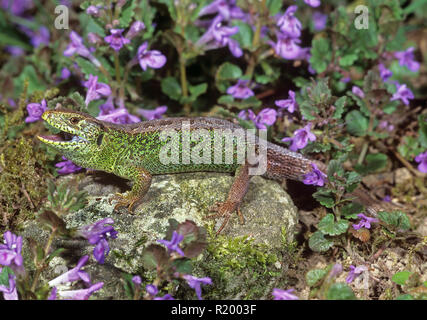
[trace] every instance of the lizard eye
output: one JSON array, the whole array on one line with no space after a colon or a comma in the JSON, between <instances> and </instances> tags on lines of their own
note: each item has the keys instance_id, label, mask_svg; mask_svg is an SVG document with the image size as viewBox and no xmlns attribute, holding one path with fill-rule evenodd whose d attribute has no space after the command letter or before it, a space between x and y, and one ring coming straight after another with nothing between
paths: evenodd
<instances>
[{"instance_id":1,"label":"lizard eye","mask_svg":"<svg viewBox=\"0 0 427 320\"><path fill-rule=\"evenodd\" d=\"M76 117L72 117L70 120L70 121L72 124L76 124L82 119L80 119Z\"/></svg>"}]
</instances>

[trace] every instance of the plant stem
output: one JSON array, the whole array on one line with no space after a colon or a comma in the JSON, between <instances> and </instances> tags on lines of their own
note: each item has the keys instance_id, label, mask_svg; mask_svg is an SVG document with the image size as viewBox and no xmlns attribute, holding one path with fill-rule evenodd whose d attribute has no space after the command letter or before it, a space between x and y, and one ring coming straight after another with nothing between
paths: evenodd
<instances>
[{"instance_id":1,"label":"plant stem","mask_svg":"<svg viewBox=\"0 0 427 320\"><path fill-rule=\"evenodd\" d=\"M184 98L187 98L188 96L187 78L186 71L186 62L182 55L182 52L180 52L180 56L179 60L180 64L180 78L182 93ZM191 113L191 106L190 104L186 102L183 107L184 109L185 114L188 115Z\"/></svg>"}]
</instances>

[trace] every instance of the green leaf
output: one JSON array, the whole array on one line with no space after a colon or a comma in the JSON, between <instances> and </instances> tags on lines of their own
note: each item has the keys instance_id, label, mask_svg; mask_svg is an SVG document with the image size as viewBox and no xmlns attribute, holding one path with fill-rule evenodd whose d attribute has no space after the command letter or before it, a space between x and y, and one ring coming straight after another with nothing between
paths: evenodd
<instances>
[{"instance_id":1,"label":"green leaf","mask_svg":"<svg viewBox=\"0 0 427 320\"><path fill-rule=\"evenodd\" d=\"M177 272L184 274L191 274L193 270L192 264L190 259L186 259L185 258L181 259L178 259L173 261L172 266L175 267Z\"/></svg>"},{"instance_id":2,"label":"green leaf","mask_svg":"<svg viewBox=\"0 0 427 320\"><path fill-rule=\"evenodd\" d=\"M307 284L311 287L313 287L317 286L320 282L326 275L327 274L327 270L325 269L314 269L309 271L308 271L306 275L306 280Z\"/></svg>"},{"instance_id":3,"label":"green leaf","mask_svg":"<svg viewBox=\"0 0 427 320\"><path fill-rule=\"evenodd\" d=\"M319 203L328 208L332 208L335 204L335 198L332 192L332 191L321 189L318 190L318 191L313 194L313 196Z\"/></svg>"},{"instance_id":4,"label":"green leaf","mask_svg":"<svg viewBox=\"0 0 427 320\"><path fill-rule=\"evenodd\" d=\"M319 230L324 234L330 235L333 236L342 234L346 232L350 223L346 220L342 220L335 222L335 218L333 214L328 214L319 222L318 226Z\"/></svg>"},{"instance_id":5,"label":"green leaf","mask_svg":"<svg viewBox=\"0 0 427 320\"><path fill-rule=\"evenodd\" d=\"M331 160L328 165L327 172L328 178L331 180L335 180L334 177L335 174L339 176L339 177L343 177L344 174L344 170L340 161L338 160Z\"/></svg>"},{"instance_id":6,"label":"green leaf","mask_svg":"<svg viewBox=\"0 0 427 320\"><path fill-rule=\"evenodd\" d=\"M414 300L414 297L412 295L408 294L403 294L399 295L396 299L397 300Z\"/></svg>"},{"instance_id":7,"label":"green leaf","mask_svg":"<svg viewBox=\"0 0 427 320\"><path fill-rule=\"evenodd\" d=\"M353 202L345 205L341 210L342 215L347 219L355 219L357 218L357 214L362 213L364 210L364 206L361 204L357 202Z\"/></svg>"},{"instance_id":8,"label":"green leaf","mask_svg":"<svg viewBox=\"0 0 427 320\"><path fill-rule=\"evenodd\" d=\"M120 28L127 28L130 24L135 13L135 9L136 1L127 1L121 12L120 19L119 17L119 22Z\"/></svg>"},{"instance_id":9,"label":"green leaf","mask_svg":"<svg viewBox=\"0 0 427 320\"><path fill-rule=\"evenodd\" d=\"M89 61L81 57L76 57L75 60L78 65L87 78L91 75L98 76L98 82L106 83L108 82L106 78L98 68Z\"/></svg>"},{"instance_id":10,"label":"green leaf","mask_svg":"<svg viewBox=\"0 0 427 320\"><path fill-rule=\"evenodd\" d=\"M172 99L175 100L179 101L182 95L181 87L180 84L176 78L172 77L167 77L163 79L162 78L161 85L162 92Z\"/></svg>"},{"instance_id":11,"label":"green leaf","mask_svg":"<svg viewBox=\"0 0 427 320\"><path fill-rule=\"evenodd\" d=\"M313 68L317 73L321 73L325 71L331 59L331 52L329 40L325 38L317 38L312 41L312 45L310 63Z\"/></svg>"},{"instance_id":12,"label":"green leaf","mask_svg":"<svg viewBox=\"0 0 427 320\"><path fill-rule=\"evenodd\" d=\"M326 296L328 300L356 300L356 298L353 291L352 290L347 284L343 283L335 283L333 284L332 284L328 291Z\"/></svg>"},{"instance_id":13,"label":"green leaf","mask_svg":"<svg viewBox=\"0 0 427 320\"><path fill-rule=\"evenodd\" d=\"M313 251L320 252L324 252L331 248L333 244L333 241L326 239L324 235L321 231L316 231L316 232L312 234L309 240L309 246Z\"/></svg>"},{"instance_id":14,"label":"green leaf","mask_svg":"<svg viewBox=\"0 0 427 320\"><path fill-rule=\"evenodd\" d=\"M161 246L156 244L151 244L146 248L142 254L142 258L141 259L143 267L149 269L155 269L158 267L165 267L166 264L168 260L168 255L164 247Z\"/></svg>"},{"instance_id":15,"label":"green leaf","mask_svg":"<svg viewBox=\"0 0 427 320\"><path fill-rule=\"evenodd\" d=\"M315 120L316 118L316 116L314 115L318 114L319 111L317 107L310 101L307 101L307 100L300 103L299 104L299 108L301 113L307 121L308 120Z\"/></svg>"},{"instance_id":16,"label":"green leaf","mask_svg":"<svg viewBox=\"0 0 427 320\"><path fill-rule=\"evenodd\" d=\"M248 24L240 20L234 20L232 24L239 27L239 32L234 35L231 37L238 41L241 47L244 48L252 48L252 42L254 34L254 32L251 26L251 25Z\"/></svg>"},{"instance_id":17,"label":"green leaf","mask_svg":"<svg viewBox=\"0 0 427 320\"><path fill-rule=\"evenodd\" d=\"M189 89L191 97L191 98L194 102L197 98L199 96L203 94L207 91L207 87L208 87L207 83L203 83L198 85L192 86L190 86Z\"/></svg>"},{"instance_id":18,"label":"green leaf","mask_svg":"<svg viewBox=\"0 0 427 320\"><path fill-rule=\"evenodd\" d=\"M367 134L367 130L369 125L369 120L364 116L363 116L361 112L357 110L353 110L346 115L345 119L347 127L347 131L351 134L357 136L364 136Z\"/></svg>"},{"instance_id":19,"label":"green leaf","mask_svg":"<svg viewBox=\"0 0 427 320\"><path fill-rule=\"evenodd\" d=\"M19 76L13 79L14 86L16 91L17 90L20 94L25 80L28 80L28 93L29 95L35 92L36 91L42 91L46 90L46 87L37 74L37 73L35 69L32 65L26 65L23 70Z\"/></svg>"},{"instance_id":20,"label":"green leaf","mask_svg":"<svg viewBox=\"0 0 427 320\"><path fill-rule=\"evenodd\" d=\"M9 288L9 274L13 275L14 274L13 270L9 267L7 266L3 266L0 275L0 286L7 286L5 287Z\"/></svg>"},{"instance_id":21,"label":"green leaf","mask_svg":"<svg viewBox=\"0 0 427 320\"><path fill-rule=\"evenodd\" d=\"M283 1L281 0L267 0L267 7L269 10L269 15L272 16L276 15L280 10L283 4Z\"/></svg>"},{"instance_id":22,"label":"green leaf","mask_svg":"<svg viewBox=\"0 0 427 320\"><path fill-rule=\"evenodd\" d=\"M378 171L386 167L388 158L387 155L380 153L376 153L378 154L370 154L366 156L366 165L356 165L355 168L356 171L361 174L366 174Z\"/></svg>"},{"instance_id":23,"label":"green leaf","mask_svg":"<svg viewBox=\"0 0 427 320\"><path fill-rule=\"evenodd\" d=\"M340 66L345 67L352 66L353 64L358 58L357 54L353 53L349 54L348 54L341 57L339 61Z\"/></svg>"},{"instance_id":24,"label":"green leaf","mask_svg":"<svg viewBox=\"0 0 427 320\"><path fill-rule=\"evenodd\" d=\"M378 213L378 218L389 226L398 230L402 230L404 231L409 230L411 226L410 223L409 219L406 214L400 211L387 212L385 211L381 211L379 212Z\"/></svg>"},{"instance_id":25,"label":"green leaf","mask_svg":"<svg viewBox=\"0 0 427 320\"><path fill-rule=\"evenodd\" d=\"M220 66L217 71L216 75L216 79L217 81L224 80L232 80L240 78L243 74L241 69L238 66L228 62L226 62Z\"/></svg>"},{"instance_id":26,"label":"green leaf","mask_svg":"<svg viewBox=\"0 0 427 320\"><path fill-rule=\"evenodd\" d=\"M341 117L345 109L347 98L346 96L342 96L336 101L334 105L336 109L334 112L333 117L335 119L341 119Z\"/></svg>"},{"instance_id":27,"label":"green leaf","mask_svg":"<svg viewBox=\"0 0 427 320\"><path fill-rule=\"evenodd\" d=\"M412 273L413 272L407 271L400 271L402 272L397 272L397 273L393 275L391 280L397 284L404 286L407 281Z\"/></svg>"}]
</instances>

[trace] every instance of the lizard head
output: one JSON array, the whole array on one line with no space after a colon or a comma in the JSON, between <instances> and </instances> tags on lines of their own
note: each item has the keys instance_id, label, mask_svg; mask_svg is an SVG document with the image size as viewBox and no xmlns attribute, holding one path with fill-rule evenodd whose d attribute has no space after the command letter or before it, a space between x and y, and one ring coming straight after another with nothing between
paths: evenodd
<instances>
[{"instance_id":1,"label":"lizard head","mask_svg":"<svg viewBox=\"0 0 427 320\"><path fill-rule=\"evenodd\" d=\"M48 136L37 136L40 140L65 155L67 158L71 155L70 159L74 161L73 156L75 154L79 156L87 155L99 149L102 143L103 137L105 132L105 128L102 122L87 114L79 112L67 110L48 110L43 113L42 118L44 120L50 125L55 128L61 130L60 134Z\"/></svg>"}]
</instances>

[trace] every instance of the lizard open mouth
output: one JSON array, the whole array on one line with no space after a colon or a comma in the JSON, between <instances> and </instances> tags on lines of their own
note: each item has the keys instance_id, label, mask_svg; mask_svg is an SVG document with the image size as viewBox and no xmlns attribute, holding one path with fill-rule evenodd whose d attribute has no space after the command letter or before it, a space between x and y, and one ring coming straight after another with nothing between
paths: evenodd
<instances>
[{"instance_id":1,"label":"lizard open mouth","mask_svg":"<svg viewBox=\"0 0 427 320\"><path fill-rule=\"evenodd\" d=\"M69 145L72 144L87 143L87 140L85 138L65 132L61 132L61 133L54 135L42 136L38 136L39 139L43 142L50 144L62 145L67 144Z\"/></svg>"}]
</instances>

